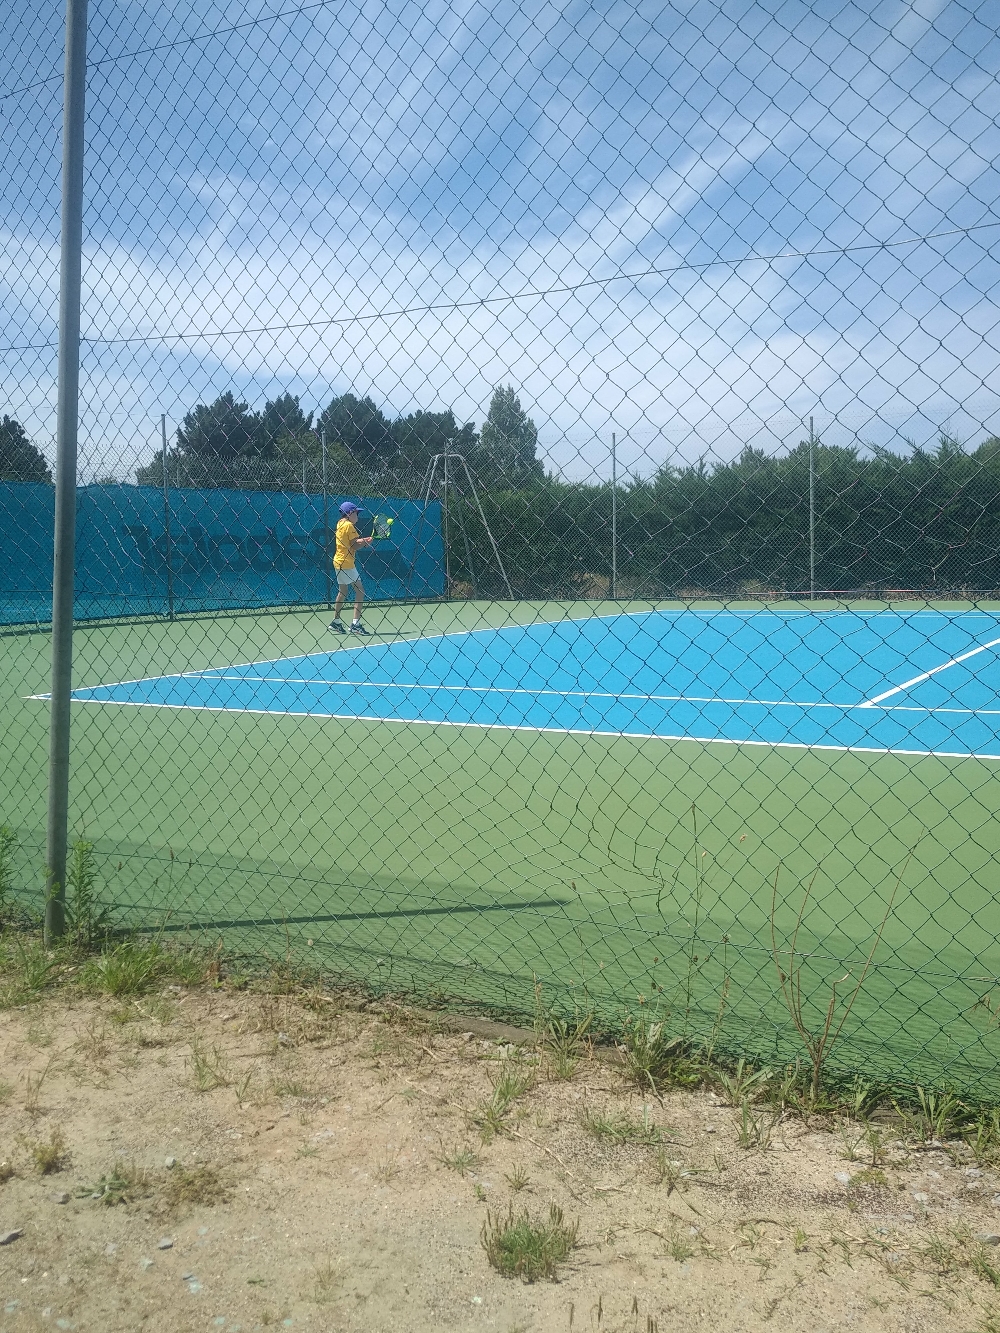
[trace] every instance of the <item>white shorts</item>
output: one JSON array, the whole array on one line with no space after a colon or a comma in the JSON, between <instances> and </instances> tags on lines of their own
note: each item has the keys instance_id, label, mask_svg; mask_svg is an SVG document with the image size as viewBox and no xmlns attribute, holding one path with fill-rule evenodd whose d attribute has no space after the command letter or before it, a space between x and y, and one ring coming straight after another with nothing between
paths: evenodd
<instances>
[{"instance_id":1,"label":"white shorts","mask_svg":"<svg viewBox=\"0 0 1000 1333\"><path fill-rule=\"evenodd\" d=\"M348 587L360 583L360 578L356 568L344 568L336 571L338 587Z\"/></svg>"}]
</instances>

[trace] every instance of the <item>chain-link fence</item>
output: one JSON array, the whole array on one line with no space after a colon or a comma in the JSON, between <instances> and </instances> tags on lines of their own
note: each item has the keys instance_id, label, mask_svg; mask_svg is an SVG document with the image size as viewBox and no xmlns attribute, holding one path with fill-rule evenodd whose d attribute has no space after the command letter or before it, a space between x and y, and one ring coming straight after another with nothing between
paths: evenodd
<instances>
[{"instance_id":1,"label":"chain-link fence","mask_svg":"<svg viewBox=\"0 0 1000 1333\"><path fill-rule=\"evenodd\" d=\"M86 76L79 424L76 525L68 838L98 869L101 901L118 924L221 939L235 969L276 951L373 987L529 1015L536 1004L665 1018L667 1032L775 1064L795 1060L832 1015L830 1069L999 1096L1000 861L1000 237L995 14L987 4L882 4L495 5L139 3L91 11ZM3 159L0 645L4 699L0 804L6 877L26 904L44 900L52 652L63 32L61 9L15 4L0 59Z\"/></svg>"}]
</instances>

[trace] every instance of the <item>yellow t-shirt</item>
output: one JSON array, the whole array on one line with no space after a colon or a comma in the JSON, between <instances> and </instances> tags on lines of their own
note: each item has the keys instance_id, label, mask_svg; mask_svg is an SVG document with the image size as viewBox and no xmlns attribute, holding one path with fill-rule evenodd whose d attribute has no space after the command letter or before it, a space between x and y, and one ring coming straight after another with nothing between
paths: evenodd
<instances>
[{"instance_id":1,"label":"yellow t-shirt","mask_svg":"<svg viewBox=\"0 0 1000 1333\"><path fill-rule=\"evenodd\" d=\"M358 537L358 532L355 524L346 518L342 518L337 522L336 533L336 547L333 562L334 569L338 571L355 567L355 550Z\"/></svg>"}]
</instances>

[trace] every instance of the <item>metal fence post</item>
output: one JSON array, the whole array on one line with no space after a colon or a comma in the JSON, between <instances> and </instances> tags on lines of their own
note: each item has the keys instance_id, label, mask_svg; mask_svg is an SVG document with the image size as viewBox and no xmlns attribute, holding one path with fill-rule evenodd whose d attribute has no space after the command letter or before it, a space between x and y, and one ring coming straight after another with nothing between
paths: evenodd
<instances>
[{"instance_id":1,"label":"metal fence post","mask_svg":"<svg viewBox=\"0 0 1000 1333\"><path fill-rule=\"evenodd\" d=\"M166 583L169 618L172 622L175 618L170 520L170 511L168 477L168 459L166 421L165 413L161 415L162 473L164 509L165 537Z\"/></svg>"},{"instance_id":2,"label":"metal fence post","mask_svg":"<svg viewBox=\"0 0 1000 1333\"><path fill-rule=\"evenodd\" d=\"M332 581L330 547L329 502L327 463L327 433L324 427L321 432L323 512L325 587L327 610L332 608Z\"/></svg>"},{"instance_id":3,"label":"metal fence post","mask_svg":"<svg viewBox=\"0 0 1000 1333\"><path fill-rule=\"evenodd\" d=\"M65 926L65 888L68 828L70 710L72 655L79 394L84 130L86 90L87 0L67 0L63 135L56 473L52 625L52 672L49 781L46 854L45 944L62 936Z\"/></svg>"},{"instance_id":4,"label":"metal fence post","mask_svg":"<svg viewBox=\"0 0 1000 1333\"><path fill-rule=\"evenodd\" d=\"M612 600L617 598L617 507L617 458L616 433L612 431L612 447L611 452L612 472L611 489L612 511L611 544L611 567L610 596Z\"/></svg>"},{"instance_id":5,"label":"metal fence post","mask_svg":"<svg viewBox=\"0 0 1000 1333\"><path fill-rule=\"evenodd\" d=\"M810 416L809 423L809 550L810 572L810 599L814 599L816 591L815 562L815 450L814 419Z\"/></svg>"}]
</instances>

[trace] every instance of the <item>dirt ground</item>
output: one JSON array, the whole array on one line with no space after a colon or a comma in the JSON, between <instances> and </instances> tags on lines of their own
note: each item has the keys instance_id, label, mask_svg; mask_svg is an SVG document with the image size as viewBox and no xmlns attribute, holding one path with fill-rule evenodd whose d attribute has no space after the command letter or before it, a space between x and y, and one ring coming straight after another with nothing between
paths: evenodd
<instances>
[{"instance_id":1,"label":"dirt ground","mask_svg":"<svg viewBox=\"0 0 1000 1333\"><path fill-rule=\"evenodd\" d=\"M148 1328L168 1333L208 1330L469 1330L660 1333L689 1330L993 1331L1000 1329L1000 1179L949 1145L903 1143L888 1130L862 1141L863 1126L746 1119L719 1094L700 1089L644 1098L608 1060L585 1056L572 1072L530 1046L477 1032L445 1031L431 1018L394 1007L368 1008L324 995L279 996L174 987L128 1002L56 996L0 1016L0 1331L55 1329L102 1333ZM554 1202L578 1240L554 1281L506 1278L490 1267L480 1238L485 1224L514 1210L545 1220Z\"/></svg>"}]
</instances>

